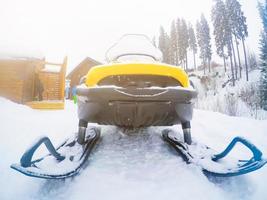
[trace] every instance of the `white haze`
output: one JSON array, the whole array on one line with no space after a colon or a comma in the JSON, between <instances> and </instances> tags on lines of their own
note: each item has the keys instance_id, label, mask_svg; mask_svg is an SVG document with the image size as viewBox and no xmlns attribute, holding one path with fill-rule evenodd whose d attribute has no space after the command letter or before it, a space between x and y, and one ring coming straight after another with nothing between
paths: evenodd
<instances>
[{"instance_id":1,"label":"white haze","mask_svg":"<svg viewBox=\"0 0 267 200\"><path fill-rule=\"evenodd\" d=\"M153 1L134 0L136 1L122 0L106 1L102 0L94 1L78 0L74 1L66 0L48 0L44 1L38 0L27 0L23 1L17 0L0 0L1 5L0 10L1 38L0 36L0 55L10 54L34 56L46 56L47 59L61 61L65 55L69 55L69 70L79 63L85 56L89 56L100 61L104 61L104 55L109 46L121 36L126 33L140 33L145 34L151 37L158 34L159 26L162 25L168 30L172 20L178 17L183 17L194 24L203 12L209 20L212 0L175 0ZM257 9L257 1L253 0L241 0L248 23L250 36L247 43L250 49L258 52L258 38L261 26Z\"/></svg>"}]
</instances>

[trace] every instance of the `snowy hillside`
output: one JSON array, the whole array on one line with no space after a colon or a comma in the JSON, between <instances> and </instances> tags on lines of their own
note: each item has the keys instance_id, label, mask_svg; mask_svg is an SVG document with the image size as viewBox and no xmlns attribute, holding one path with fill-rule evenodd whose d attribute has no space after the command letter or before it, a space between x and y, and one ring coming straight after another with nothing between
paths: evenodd
<instances>
[{"instance_id":1,"label":"snowy hillside","mask_svg":"<svg viewBox=\"0 0 267 200\"><path fill-rule=\"evenodd\" d=\"M261 109L259 105L259 91L260 70L256 69L249 72L249 81L247 82L244 77L245 77L245 73L242 74L243 78L236 81L234 88L231 84L230 77L231 77L230 72L225 73L223 67L221 66L212 69L212 72L205 76L202 71L191 72L191 76L190 78L193 82L198 92L198 98L195 107L201 109L214 111L219 112L233 116L239 116L252 118L257 119L267 119L267 112Z\"/></svg>"},{"instance_id":2,"label":"snowy hillside","mask_svg":"<svg viewBox=\"0 0 267 200\"><path fill-rule=\"evenodd\" d=\"M192 199L204 200L211 199L216 200L233 199L261 200L267 198L266 184L267 174L267 167L245 176L227 179L215 182L209 181L197 167L185 164L170 147L161 140L159 128L144 129L139 132L130 132L126 135L122 134L120 130L114 127L104 127L102 131L103 138L91 156L88 167L77 177L63 181L49 181L27 177L20 174L9 167L11 163L18 162L25 149L40 135L48 135L52 140L54 144L58 144L64 139L76 131L77 121L76 106L71 102L67 102L65 110L61 111L43 111L33 110L27 107L13 103L0 97L1 122L0 129L1 136L0 151L1 155L0 164L0 200L13 200L17 199L26 200L36 199L49 200L55 199L60 200L84 199L135 200L152 199L156 200L169 199ZM192 124L193 139L206 144L220 152L234 136L240 135L249 139L261 149L266 158L267 154L267 120L260 121L238 117L231 117L218 113L200 110L195 110L194 117ZM248 152L242 148L234 152L232 156L246 156ZM39 154L44 153L42 148Z\"/></svg>"}]
</instances>

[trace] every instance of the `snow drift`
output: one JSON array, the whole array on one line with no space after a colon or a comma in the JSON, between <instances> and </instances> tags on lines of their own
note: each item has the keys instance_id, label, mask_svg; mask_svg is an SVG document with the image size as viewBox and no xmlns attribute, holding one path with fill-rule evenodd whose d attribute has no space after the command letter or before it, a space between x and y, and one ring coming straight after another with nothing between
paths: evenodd
<instances>
[{"instance_id":1,"label":"snow drift","mask_svg":"<svg viewBox=\"0 0 267 200\"><path fill-rule=\"evenodd\" d=\"M130 199L213 199L265 199L267 194L265 181L267 177L267 166L246 176L210 181L204 176L200 169L192 165L186 165L176 154L173 150L164 143L160 137L160 128L151 128L128 132L124 135L122 130L115 127L107 126L102 129L102 140L89 159L88 166L81 174L75 178L57 181L36 179L24 176L10 169L10 164L18 161L25 150L34 140L42 135L48 135L55 145L59 143L77 130L77 121L76 106L71 102L67 102L65 110L59 111L43 111L33 110L25 106L15 104L0 97L1 123L0 129L1 137L0 151L1 155L0 166L1 173L0 178L0 199L39 199L47 200L54 199ZM199 110L195 110L192 126L193 139L205 144L221 152L234 136L239 135L247 138L260 148L265 156L267 156L267 133L267 120L262 121L236 117L231 117L218 113ZM231 156L246 156L248 152L241 147ZM38 154L47 153L42 148ZM175 126L179 130L181 133L180 126Z\"/></svg>"}]
</instances>

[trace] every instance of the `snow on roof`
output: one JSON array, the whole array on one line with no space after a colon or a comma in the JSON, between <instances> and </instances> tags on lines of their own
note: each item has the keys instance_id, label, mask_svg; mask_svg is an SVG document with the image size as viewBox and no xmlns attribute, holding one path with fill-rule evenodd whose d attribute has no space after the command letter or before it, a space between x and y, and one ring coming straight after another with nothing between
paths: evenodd
<instances>
[{"instance_id":1,"label":"snow on roof","mask_svg":"<svg viewBox=\"0 0 267 200\"><path fill-rule=\"evenodd\" d=\"M39 50L32 47L27 46L23 45L13 45L11 44L7 45L1 44L0 47L0 58L3 59L34 59L32 58L39 59L43 59L44 57L43 53Z\"/></svg>"},{"instance_id":2,"label":"snow on roof","mask_svg":"<svg viewBox=\"0 0 267 200\"><path fill-rule=\"evenodd\" d=\"M71 79L71 77L78 69L84 65L84 63L89 62L90 62L96 65L101 65L102 63L92 58L88 57L85 58L85 59L80 62L77 66L70 71L66 77L67 79Z\"/></svg>"},{"instance_id":3,"label":"snow on roof","mask_svg":"<svg viewBox=\"0 0 267 200\"><path fill-rule=\"evenodd\" d=\"M40 71L45 72L59 73L61 69L61 66L46 64L45 63L45 67Z\"/></svg>"}]
</instances>

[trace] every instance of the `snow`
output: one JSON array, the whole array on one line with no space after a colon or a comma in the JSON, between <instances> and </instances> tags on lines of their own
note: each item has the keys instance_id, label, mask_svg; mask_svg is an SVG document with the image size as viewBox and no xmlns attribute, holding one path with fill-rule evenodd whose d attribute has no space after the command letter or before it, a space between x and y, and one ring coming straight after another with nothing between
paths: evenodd
<instances>
[{"instance_id":1,"label":"snow","mask_svg":"<svg viewBox=\"0 0 267 200\"><path fill-rule=\"evenodd\" d=\"M45 67L41 70L44 72L46 72L59 73L61 69L61 66L52 65L48 64L45 64Z\"/></svg>"},{"instance_id":2,"label":"snow","mask_svg":"<svg viewBox=\"0 0 267 200\"><path fill-rule=\"evenodd\" d=\"M39 49L35 48L34 49L32 45L26 44L26 45L22 43L18 44L14 44L10 40L8 44L1 43L0 46L0 59L31 59L33 58L42 60L44 56L43 53Z\"/></svg>"},{"instance_id":3,"label":"snow","mask_svg":"<svg viewBox=\"0 0 267 200\"><path fill-rule=\"evenodd\" d=\"M257 92L258 87L260 78L260 70L256 69L249 72L249 82L246 81L245 76L245 71L242 75L243 78L235 82L236 86L232 88L231 83L222 88L222 86L231 76L224 73L223 67L218 67L213 69L213 71L208 75L213 78L204 78L203 75L203 71L192 72L196 75L189 78L194 84L198 93L198 98L195 107L202 109L221 112L227 114L237 116L248 117L258 119L267 119L267 112L259 108L259 98ZM202 82L199 77L202 77L204 81ZM246 99L246 101L243 100Z\"/></svg>"},{"instance_id":4,"label":"snow","mask_svg":"<svg viewBox=\"0 0 267 200\"><path fill-rule=\"evenodd\" d=\"M120 200L124 199L135 200L152 199L156 200L169 199L195 199L202 200L207 199L222 200L226 199L233 200L239 199L254 200L261 200L266 198L267 194L266 188L267 170L266 166L256 172L240 177L230 178L223 180L210 181L204 176L198 167L185 164L175 151L165 144L160 137L160 128L152 128L129 131L124 135L122 130L115 127L107 126L102 127L102 139L90 157L88 167L77 177L70 179L53 181L27 177L11 169L10 164L18 162L22 154L33 141L43 135L49 136L55 145L59 145L62 141L75 133L77 128L77 120L76 105L67 100L65 110L54 111L43 111L33 110L25 106L13 103L0 97L1 123L0 129L1 137L0 151L1 155L0 164L0 200L7 200L19 199L24 200L39 199L44 200L99 199ZM257 120L239 117L232 117L219 113L209 111L195 110L192 126L193 139L221 152L234 136L239 135L249 139L262 150L263 155L267 156L267 133L267 120ZM244 149L240 147L231 156L236 157L242 157L250 154ZM39 150L36 157L47 152L44 148ZM180 126L174 126L177 130L181 132Z\"/></svg>"}]
</instances>

